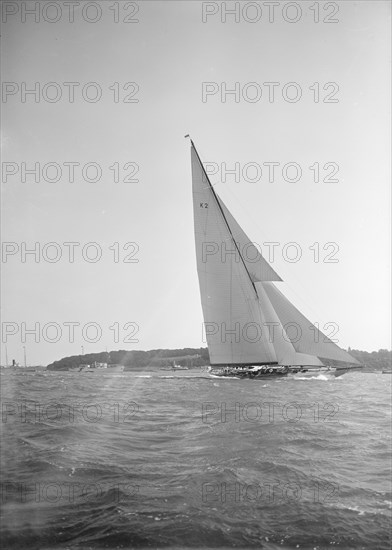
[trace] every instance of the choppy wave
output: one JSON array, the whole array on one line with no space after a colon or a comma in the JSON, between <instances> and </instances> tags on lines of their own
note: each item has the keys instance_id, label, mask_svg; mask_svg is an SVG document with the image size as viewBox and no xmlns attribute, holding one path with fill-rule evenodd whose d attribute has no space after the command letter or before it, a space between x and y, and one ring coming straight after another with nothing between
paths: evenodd
<instances>
[{"instance_id":1,"label":"choppy wave","mask_svg":"<svg viewBox=\"0 0 392 550\"><path fill-rule=\"evenodd\" d=\"M218 548L355 548L388 549L390 542L389 535L392 495L389 479L391 378L382 375L354 373L332 380L317 375L309 385L294 377L268 383L237 379L235 384L203 373L185 371L171 375L143 372L112 376L96 374L88 377L72 373L24 373L20 376L3 373L2 384L3 407L1 469L3 511L2 526L2 546L8 549L188 547Z\"/></svg>"}]
</instances>

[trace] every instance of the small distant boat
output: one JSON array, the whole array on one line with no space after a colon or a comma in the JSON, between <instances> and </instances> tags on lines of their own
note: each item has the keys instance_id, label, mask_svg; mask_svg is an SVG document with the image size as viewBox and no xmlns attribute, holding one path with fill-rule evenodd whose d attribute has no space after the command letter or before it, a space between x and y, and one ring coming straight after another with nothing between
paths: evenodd
<instances>
[{"instance_id":1,"label":"small distant boat","mask_svg":"<svg viewBox=\"0 0 392 550\"><path fill-rule=\"evenodd\" d=\"M82 364L75 367L72 367L68 369L71 372L77 372L90 373L99 372L107 374L120 373L124 371L124 365L112 365L105 363L95 362L92 364Z\"/></svg>"},{"instance_id":2,"label":"small distant boat","mask_svg":"<svg viewBox=\"0 0 392 550\"><path fill-rule=\"evenodd\" d=\"M392 369L383 369L382 372L382 374L392 374Z\"/></svg>"},{"instance_id":3,"label":"small distant boat","mask_svg":"<svg viewBox=\"0 0 392 550\"><path fill-rule=\"evenodd\" d=\"M285 376L293 369L302 368L302 374L311 367L321 373L326 367L329 373L339 376L348 370L351 365L359 365L357 360L327 337L297 309L280 291L274 283L283 281L245 233L214 189L192 140L191 153L194 225L197 266L206 337L212 369L209 373L216 376L259 379ZM328 368L328 362L344 366L344 370Z\"/></svg>"},{"instance_id":4,"label":"small distant boat","mask_svg":"<svg viewBox=\"0 0 392 550\"><path fill-rule=\"evenodd\" d=\"M189 370L187 366L184 366L178 365L175 363L172 364L174 365L168 365L161 368L161 370L172 370L170 371L176 370L174 371L181 370Z\"/></svg>"},{"instance_id":5,"label":"small distant boat","mask_svg":"<svg viewBox=\"0 0 392 550\"><path fill-rule=\"evenodd\" d=\"M172 370L189 370L187 366L184 366L175 364L172 366Z\"/></svg>"}]
</instances>

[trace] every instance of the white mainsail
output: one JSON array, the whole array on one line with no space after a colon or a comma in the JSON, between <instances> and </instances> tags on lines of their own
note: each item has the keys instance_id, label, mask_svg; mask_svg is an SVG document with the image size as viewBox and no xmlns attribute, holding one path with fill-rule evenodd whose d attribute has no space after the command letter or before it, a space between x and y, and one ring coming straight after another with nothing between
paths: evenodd
<instances>
[{"instance_id":1,"label":"white mainsail","mask_svg":"<svg viewBox=\"0 0 392 550\"><path fill-rule=\"evenodd\" d=\"M238 224L212 187L192 140L191 149L194 219L197 266L206 337L212 365L255 365L268 364L291 365L322 365L320 358L329 360L333 359L347 363L358 363L355 359L329 339L302 315L277 289L271 281L283 281L263 257ZM293 325L298 328L293 336L292 329Z\"/></svg>"},{"instance_id":2,"label":"white mainsail","mask_svg":"<svg viewBox=\"0 0 392 550\"><path fill-rule=\"evenodd\" d=\"M212 364L243 364L276 363L277 361L273 344L265 335L259 336L258 331L263 324L256 289L241 258L220 205L212 187L207 180L203 167L192 143L192 168L194 215L197 265L207 341Z\"/></svg>"}]
</instances>

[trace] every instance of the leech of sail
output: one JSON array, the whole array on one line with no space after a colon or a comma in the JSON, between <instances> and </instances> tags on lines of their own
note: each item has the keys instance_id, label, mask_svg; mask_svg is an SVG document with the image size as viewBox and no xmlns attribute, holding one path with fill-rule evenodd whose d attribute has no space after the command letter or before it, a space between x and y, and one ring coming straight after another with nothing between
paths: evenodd
<instances>
[{"instance_id":1,"label":"leech of sail","mask_svg":"<svg viewBox=\"0 0 392 550\"><path fill-rule=\"evenodd\" d=\"M245 262L240 251L236 241L235 240L232 231L224 213L224 212L213 187L206 172L197 150L194 144L192 139L190 139L193 148L196 154L201 167L207 181L217 204L224 220L232 240L238 253L244 267L252 285L252 287L257 299L258 295L255 284L249 272Z\"/></svg>"}]
</instances>

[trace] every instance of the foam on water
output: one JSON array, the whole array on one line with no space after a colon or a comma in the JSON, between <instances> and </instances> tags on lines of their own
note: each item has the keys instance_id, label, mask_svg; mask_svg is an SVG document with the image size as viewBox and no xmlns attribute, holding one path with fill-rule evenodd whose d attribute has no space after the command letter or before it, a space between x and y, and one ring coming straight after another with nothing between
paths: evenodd
<instances>
[{"instance_id":1,"label":"foam on water","mask_svg":"<svg viewBox=\"0 0 392 550\"><path fill-rule=\"evenodd\" d=\"M296 380L302 380L300 381L307 380L317 380L326 381L333 380L336 378L332 375L328 376L329 375L317 374L319 375L309 376L301 376L295 375L292 377Z\"/></svg>"},{"instance_id":2,"label":"foam on water","mask_svg":"<svg viewBox=\"0 0 392 550\"><path fill-rule=\"evenodd\" d=\"M123 376L82 376L51 372L18 376L3 373L2 386L3 409L1 467L3 494L2 547L11 549L178 547L231 548L353 548L389 549L392 492L388 484L390 443L390 377L356 373L332 380L315 377L310 385L290 376L264 384L257 381L236 379L236 383L185 370L170 377L149 372L127 373Z\"/></svg>"}]
</instances>

